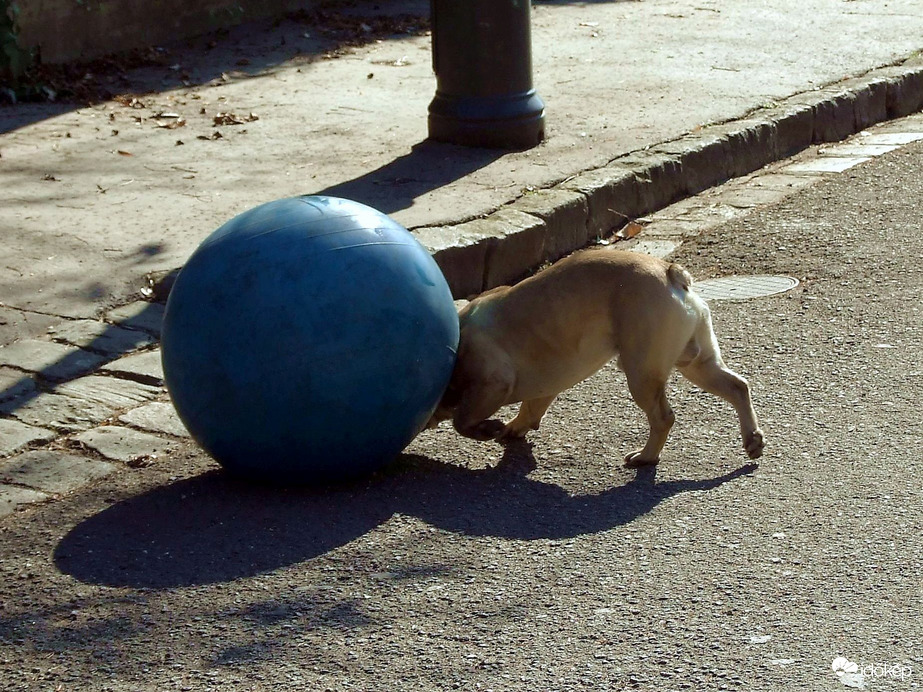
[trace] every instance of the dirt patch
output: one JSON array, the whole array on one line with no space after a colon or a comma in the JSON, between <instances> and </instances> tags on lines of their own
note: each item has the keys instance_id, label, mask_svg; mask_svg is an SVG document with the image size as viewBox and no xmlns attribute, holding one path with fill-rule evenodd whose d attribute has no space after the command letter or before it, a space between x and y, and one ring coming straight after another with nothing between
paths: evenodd
<instances>
[{"instance_id":1,"label":"dirt patch","mask_svg":"<svg viewBox=\"0 0 923 692\"><path fill-rule=\"evenodd\" d=\"M130 73L143 68L166 68L166 80L175 82L174 86L191 86L197 80L183 68L185 53L190 50L233 51L240 31L223 29L219 31L169 47L147 46L124 52L114 53L94 60L60 64L45 64L38 60L18 79L10 84L0 85L0 103L35 102L79 103L89 105L106 101L126 92L139 92L137 76ZM377 13L379 8L355 8L335 9L321 8L293 12L273 22L277 26L285 22L300 27L302 36L311 35L319 40L316 51L306 55L299 52L298 58L319 59L333 59L349 53L353 49L390 37L426 35L429 31L430 19L427 15L402 13L394 14ZM235 67L248 67L252 62L247 58L238 58L232 62Z\"/></svg>"}]
</instances>

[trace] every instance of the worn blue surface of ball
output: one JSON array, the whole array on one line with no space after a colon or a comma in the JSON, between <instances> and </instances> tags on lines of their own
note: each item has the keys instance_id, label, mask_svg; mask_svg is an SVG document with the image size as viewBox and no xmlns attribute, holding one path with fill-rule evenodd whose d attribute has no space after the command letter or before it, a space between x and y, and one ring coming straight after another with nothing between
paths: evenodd
<instances>
[{"instance_id":1,"label":"worn blue surface of ball","mask_svg":"<svg viewBox=\"0 0 923 692\"><path fill-rule=\"evenodd\" d=\"M162 360L167 387L179 416L195 440L229 472L258 481L278 484L341 481L374 471L396 457L428 421L450 378L458 342L458 320L451 293L436 262L409 232L384 214L357 202L325 196L306 196L273 201L241 214L220 227L199 246L177 277L167 303L162 332Z\"/></svg>"}]
</instances>

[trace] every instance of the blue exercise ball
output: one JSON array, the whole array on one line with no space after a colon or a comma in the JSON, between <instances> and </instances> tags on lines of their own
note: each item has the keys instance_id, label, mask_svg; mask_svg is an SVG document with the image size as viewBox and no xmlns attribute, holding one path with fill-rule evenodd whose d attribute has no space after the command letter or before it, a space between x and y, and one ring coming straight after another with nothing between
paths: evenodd
<instances>
[{"instance_id":1,"label":"blue exercise ball","mask_svg":"<svg viewBox=\"0 0 923 692\"><path fill-rule=\"evenodd\" d=\"M459 337L457 314L448 285L434 260L407 230L382 213L354 201L324 196L305 196L274 201L244 212L219 228L200 245L178 275L167 302L162 331L162 360L166 384L177 412L194 439L228 471L257 481L282 484L340 481L373 471L395 458L426 424L451 378Z\"/></svg>"}]
</instances>

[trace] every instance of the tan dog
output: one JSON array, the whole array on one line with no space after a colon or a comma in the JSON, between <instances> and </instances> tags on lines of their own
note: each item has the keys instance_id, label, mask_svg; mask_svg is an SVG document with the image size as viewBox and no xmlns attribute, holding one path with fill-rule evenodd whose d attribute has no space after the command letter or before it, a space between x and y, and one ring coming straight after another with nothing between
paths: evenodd
<instances>
[{"instance_id":1,"label":"tan dog","mask_svg":"<svg viewBox=\"0 0 923 692\"><path fill-rule=\"evenodd\" d=\"M460 310L460 340L457 360L450 384L429 425L451 418L458 433L478 440L521 438L531 429L537 430L543 416L557 394L590 376L615 356L626 375L631 396L648 417L651 432L645 446L625 457L627 466L656 465L675 417L665 395L665 385L674 368L699 387L729 401L737 411L745 451L753 459L761 456L764 445L746 381L724 366L712 326L707 303L689 289L693 278L681 267L647 255L604 249L581 250L513 287L498 287L481 295ZM517 417L505 425L489 418L502 406L522 401Z\"/></svg>"}]
</instances>

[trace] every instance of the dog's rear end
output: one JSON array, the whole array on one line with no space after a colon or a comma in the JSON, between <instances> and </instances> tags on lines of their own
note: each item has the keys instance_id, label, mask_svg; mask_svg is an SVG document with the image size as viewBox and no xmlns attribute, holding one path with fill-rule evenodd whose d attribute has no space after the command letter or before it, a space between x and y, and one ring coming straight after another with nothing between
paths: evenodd
<instances>
[{"instance_id":1,"label":"dog's rear end","mask_svg":"<svg viewBox=\"0 0 923 692\"><path fill-rule=\"evenodd\" d=\"M713 328L710 311L705 301L692 290L693 279L685 269L676 263L667 265L666 274L673 297L684 307L689 318L683 322L683 330L674 330L675 343L684 344L678 357L655 360L645 357L642 346L639 352L627 358L624 349L620 354L620 367L625 371L632 396L648 417L650 432L646 445L640 450L628 454L624 460L628 466L640 466L658 463L661 451L675 419L665 393L667 379L674 368L695 385L730 402L737 412L744 450L751 459L760 458L764 447L764 440L753 407L748 383L725 365ZM668 345L672 340L669 334L660 331ZM691 334L684 338L684 331L691 328Z\"/></svg>"},{"instance_id":2,"label":"dog's rear end","mask_svg":"<svg viewBox=\"0 0 923 692\"><path fill-rule=\"evenodd\" d=\"M730 402L737 413L744 450L751 459L758 459L762 454L765 444L752 403L749 385L745 379L727 367L722 358L716 336L713 329L710 311L704 300L689 288L687 294L688 300L695 304L699 317L694 334L688 345L684 358L677 362L676 367L684 377L704 390Z\"/></svg>"}]
</instances>

